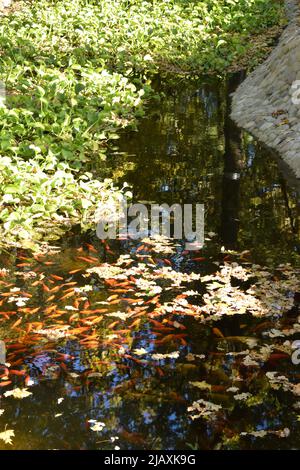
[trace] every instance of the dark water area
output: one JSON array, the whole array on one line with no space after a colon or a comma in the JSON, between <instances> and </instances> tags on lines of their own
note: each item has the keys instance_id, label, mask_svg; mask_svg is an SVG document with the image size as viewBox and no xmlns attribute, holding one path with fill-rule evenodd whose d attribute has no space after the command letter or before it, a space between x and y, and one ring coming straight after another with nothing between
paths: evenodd
<instances>
[{"instance_id":1,"label":"dark water area","mask_svg":"<svg viewBox=\"0 0 300 470\"><path fill-rule=\"evenodd\" d=\"M240 79L236 76L226 83L209 80L205 82L189 84L183 83L174 89L166 90L166 98L155 104L149 109L137 132L126 133L118 143L118 149L112 153L108 161L109 170L108 174L121 183L125 181L133 188L134 202L149 201L159 203L203 203L205 207L205 227L207 232L217 232L220 241L228 248L243 250L251 249L254 257L260 263L270 259L285 260L299 250L299 184L288 184L275 156L249 135L237 127L230 118L230 95L236 87Z\"/></svg>"},{"instance_id":2,"label":"dark water area","mask_svg":"<svg viewBox=\"0 0 300 470\"><path fill-rule=\"evenodd\" d=\"M15 430L11 446L0 439L0 449L115 449L214 449L299 448L300 431L298 394L299 366L292 362L286 341L300 340L300 331L294 326L297 322L299 266L299 189L289 182L274 155L230 120L230 94L237 84L238 77L225 81L203 79L198 82L183 82L165 89L165 97L149 106L136 131L127 131L110 151L106 162L92 170L121 184L127 182L132 190L134 203L205 204L205 244L201 252L185 253L184 242L115 241L102 243L94 233L82 234L75 230L61 242L61 252L35 257L22 250L2 254L0 269L4 267L0 280L0 338L6 342L8 367L0 366L0 430ZM23 399L3 395L16 387L32 393ZM210 281L218 283L207 287L200 277L217 274L226 265L227 269ZM252 294L244 295L249 286L256 291L258 300L251 304ZM101 266L101 273L87 273L87 269ZM278 313L263 315L268 306ZM294 329L289 336L281 331ZM230 314L217 315L225 309ZM278 379L283 373L288 380ZM276 381L273 372L278 372Z\"/></svg>"}]
</instances>

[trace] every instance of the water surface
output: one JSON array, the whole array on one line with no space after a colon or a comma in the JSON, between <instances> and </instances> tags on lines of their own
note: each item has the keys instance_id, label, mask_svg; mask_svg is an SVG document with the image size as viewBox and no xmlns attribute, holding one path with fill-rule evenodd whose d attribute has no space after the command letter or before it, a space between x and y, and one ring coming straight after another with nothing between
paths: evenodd
<instances>
[{"instance_id":1,"label":"water surface","mask_svg":"<svg viewBox=\"0 0 300 470\"><path fill-rule=\"evenodd\" d=\"M0 338L5 340L8 351L7 361L14 372L7 377L7 370L2 366L2 382L13 381L1 388L0 407L4 411L0 418L0 432L6 428L14 430L13 449L113 449L117 444L121 449L254 448L299 448L299 425L296 394L270 385L267 372L278 371L287 375L292 384L297 384L300 372L282 346L286 338L267 336L271 329L291 328L297 317L295 311L287 319L282 299L293 298L298 274L294 266L299 258L299 199L296 188L289 184L279 168L276 157L230 120L230 94L236 85L237 77L227 82L205 79L191 83L182 82L165 90L165 97L149 106L136 131L127 131L110 151L106 162L91 168L101 176L110 176L120 185L125 181L131 186L134 202L179 203L205 203L206 244L200 252L186 254L183 241L163 246L125 240L103 243L92 233L83 235L76 229L61 241L61 252L38 257L21 250L2 254L1 267L10 270L2 273ZM257 274L282 264L282 270L267 278L271 285L281 279L291 280L291 286L283 289L282 298L273 300L279 314L268 318L254 316L250 313L232 315L203 322L200 315L205 287L198 279L190 279L174 287L175 274L157 279L156 270L172 269L177 273L208 275L233 262L252 272L248 281L233 277L232 284L244 291L256 282ZM86 273L86 269L108 263L114 267L120 255L128 255L121 267L124 278L109 273L105 279ZM261 354L261 347L278 344L259 366L243 364L247 348ZM196 419L190 419L194 412L187 410L197 399L220 407ZM161 290L154 293L143 290L137 282L146 272ZM22 399L2 396L14 387L26 387L33 394ZM262 437L239 434L263 430L271 433ZM160 308L170 301L172 308L162 314ZM189 305L193 314L179 304L182 299ZM67 324L71 336L64 337L63 328ZM0 440L0 449L12 447ZM233 398L244 393L251 395L245 398ZM298 339L296 333L287 339ZM45 329L51 329L52 334L45 334Z\"/></svg>"}]
</instances>

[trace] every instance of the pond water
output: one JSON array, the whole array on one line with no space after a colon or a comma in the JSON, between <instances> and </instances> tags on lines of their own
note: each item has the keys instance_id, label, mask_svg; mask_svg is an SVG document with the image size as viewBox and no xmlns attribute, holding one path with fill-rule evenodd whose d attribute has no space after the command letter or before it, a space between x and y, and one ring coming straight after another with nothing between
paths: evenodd
<instances>
[{"instance_id":1,"label":"pond water","mask_svg":"<svg viewBox=\"0 0 300 470\"><path fill-rule=\"evenodd\" d=\"M100 241L94 233L82 234L76 229L60 242L61 252L35 256L21 249L1 254L0 289L0 337L6 344L8 366L0 366L0 432L13 429L12 446L0 439L0 449L113 449L117 446L123 449L299 448L300 416L300 366L293 363L291 345L300 335L297 320L299 300L299 197L296 187L289 184L279 168L276 157L230 120L230 95L240 78L234 76L226 81L203 79L166 88L164 98L151 104L136 131L127 131L110 151L106 162L92 168L98 175L112 177L119 185L126 181L132 188L134 202L177 203L204 203L206 243L200 251L187 253L183 241L159 240L130 241ZM14 388L21 389L19 398L8 394Z\"/></svg>"}]
</instances>

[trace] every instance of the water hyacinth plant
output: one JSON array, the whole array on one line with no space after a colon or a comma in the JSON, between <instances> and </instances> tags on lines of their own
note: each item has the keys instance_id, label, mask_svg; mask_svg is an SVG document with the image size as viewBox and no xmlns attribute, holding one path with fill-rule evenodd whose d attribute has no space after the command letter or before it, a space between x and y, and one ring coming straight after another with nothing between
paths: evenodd
<instances>
[{"instance_id":1,"label":"water hyacinth plant","mask_svg":"<svg viewBox=\"0 0 300 470\"><path fill-rule=\"evenodd\" d=\"M0 105L0 143L1 167L0 212L1 234L6 243L23 245L27 241L44 240L51 219L57 228L54 237L64 232L57 227L61 223L81 223L89 217L95 203L99 204L99 191L116 191L110 183L101 183L95 174L85 175L87 162L104 160L108 141L118 138L119 131L129 126L135 126L137 118L143 115L143 105L152 94L151 79L156 73L175 72L190 74L212 71L222 72L248 54L251 42L249 38L257 37L266 28L283 24L282 2L255 0L210 0L205 2L174 0L150 1L104 0L100 2L91 0L42 0L38 2L21 1L8 14L0 16L0 79L5 86L6 98ZM267 46L262 40L256 47L255 58L260 59Z\"/></svg>"}]
</instances>

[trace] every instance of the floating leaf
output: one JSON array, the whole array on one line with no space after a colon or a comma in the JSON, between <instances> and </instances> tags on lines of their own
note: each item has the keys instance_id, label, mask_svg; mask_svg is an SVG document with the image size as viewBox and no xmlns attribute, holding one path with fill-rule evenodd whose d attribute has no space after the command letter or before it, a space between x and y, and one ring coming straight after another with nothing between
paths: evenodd
<instances>
[{"instance_id":1,"label":"floating leaf","mask_svg":"<svg viewBox=\"0 0 300 470\"><path fill-rule=\"evenodd\" d=\"M13 443L11 439L15 434L14 435L14 430L7 430L1 433L0 434L0 439L2 440L7 444L13 445Z\"/></svg>"},{"instance_id":2,"label":"floating leaf","mask_svg":"<svg viewBox=\"0 0 300 470\"><path fill-rule=\"evenodd\" d=\"M5 392L4 395L6 397L12 396L17 399L23 399L33 394L26 389L28 388L19 389L21 388L15 388L15 389Z\"/></svg>"},{"instance_id":3,"label":"floating leaf","mask_svg":"<svg viewBox=\"0 0 300 470\"><path fill-rule=\"evenodd\" d=\"M206 382L205 381L201 381L199 382L188 382L193 386L199 388L201 390L211 390L212 386Z\"/></svg>"},{"instance_id":4,"label":"floating leaf","mask_svg":"<svg viewBox=\"0 0 300 470\"><path fill-rule=\"evenodd\" d=\"M148 351L143 348L136 348L138 349L134 349L132 352L137 355L139 356L144 355L148 353Z\"/></svg>"}]
</instances>

